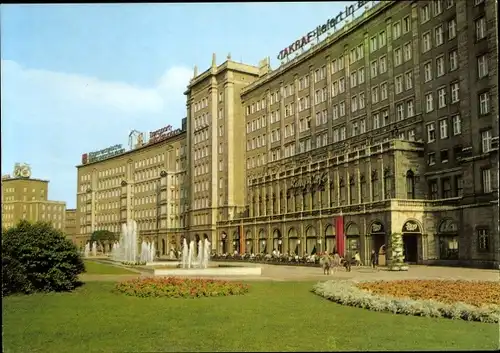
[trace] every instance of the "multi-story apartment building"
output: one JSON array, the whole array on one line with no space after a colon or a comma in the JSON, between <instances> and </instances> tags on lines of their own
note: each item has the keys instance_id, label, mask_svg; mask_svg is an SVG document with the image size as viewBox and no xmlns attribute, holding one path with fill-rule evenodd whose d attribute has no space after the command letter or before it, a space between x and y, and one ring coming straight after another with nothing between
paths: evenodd
<instances>
[{"instance_id":1,"label":"multi-story apartment building","mask_svg":"<svg viewBox=\"0 0 500 353\"><path fill-rule=\"evenodd\" d=\"M2 227L8 228L15 226L20 220L24 219L33 222L41 221L50 222L58 230L64 231L65 221L65 202L48 200L48 187L49 181L39 179L31 178L31 170L28 165L20 164L16 164L14 172L14 177L7 175L2 177Z\"/></svg>"},{"instance_id":2,"label":"multi-story apartment building","mask_svg":"<svg viewBox=\"0 0 500 353\"><path fill-rule=\"evenodd\" d=\"M316 250L335 250L338 237L345 237L346 253L359 252L366 262L372 249L383 252L390 248L390 233L403 233L406 261L420 263L465 263L478 265L498 263L500 246L498 230L498 113L496 9L493 0L456 1L451 0L384 2L366 9L365 13L291 61L247 83L240 97L247 125L237 132L240 142L247 150L240 153L223 151L224 158L244 164L246 214L226 214L217 222L217 251L270 252L274 247L284 252L310 253ZM212 190L204 203L216 207L219 195ZM194 116L192 112L188 117L188 136L193 137ZM210 155L207 169L215 171L219 160ZM298 41L279 55L281 59L302 42ZM210 140L207 149L217 153L217 141ZM205 76L216 84L214 67ZM216 122L217 109L212 105L210 122ZM218 185L218 180L212 175L208 185ZM210 102L217 103L217 94L211 94ZM188 110L197 101L188 99ZM224 132L238 129L226 125ZM213 135L217 133L217 126L210 126Z\"/></svg>"},{"instance_id":3,"label":"multi-story apartment building","mask_svg":"<svg viewBox=\"0 0 500 353\"><path fill-rule=\"evenodd\" d=\"M194 77L189 84L186 92L187 100L187 141L189 166L188 170L190 203L189 222L189 235L199 239L205 236L211 239L216 239L216 224L218 220L231 219L237 214L245 209L245 166L242 162L245 152L242 138L244 135L245 119L240 97L241 89L268 71L268 60L263 61L260 68L234 62L229 56L223 64L217 66L214 53L211 67L199 75L195 67Z\"/></svg>"},{"instance_id":4,"label":"multi-story apartment building","mask_svg":"<svg viewBox=\"0 0 500 353\"><path fill-rule=\"evenodd\" d=\"M77 233L76 228L77 230L76 223L76 209L66 209L65 214L65 230L64 232L68 239L72 239L71 240L76 243L76 235Z\"/></svg>"},{"instance_id":5,"label":"multi-story apartment building","mask_svg":"<svg viewBox=\"0 0 500 353\"><path fill-rule=\"evenodd\" d=\"M82 247L94 231L107 230L121 234L121 225L132 219L137 221L139 235L144 239L156 242L160 256L167 254L171 248L180 246L179 242L185 226L184 211L186 207L187 193L183 186L186 179L186 170L185 119L182 128L172 131L170 126L150 133L149 140L145 144L143 133L138 136L137 144L130 151L125 151L120 145L97 152L82 155L82 164L77 166L77 198L76 221L77 233L76 244Z\"/></svg>"}]
</instances>

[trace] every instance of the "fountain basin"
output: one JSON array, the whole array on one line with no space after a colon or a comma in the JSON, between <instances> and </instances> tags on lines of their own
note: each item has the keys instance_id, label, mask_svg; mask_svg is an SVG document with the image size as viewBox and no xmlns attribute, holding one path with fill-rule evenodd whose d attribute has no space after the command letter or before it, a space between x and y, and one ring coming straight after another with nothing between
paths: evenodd
<instances>
[{"instance_id":1,"label":"fountain basin","mask_svg":"<svg viewBox=\"0 0 500 353\"><path fill-rule=\"evenodd\" d=\"M262 270L260 267L255 267L245 266L243 267L219 267L197 268L189 268L191 269L183 268L154 268L154 276L261 276Z\"/></svg>"}]
</instances>

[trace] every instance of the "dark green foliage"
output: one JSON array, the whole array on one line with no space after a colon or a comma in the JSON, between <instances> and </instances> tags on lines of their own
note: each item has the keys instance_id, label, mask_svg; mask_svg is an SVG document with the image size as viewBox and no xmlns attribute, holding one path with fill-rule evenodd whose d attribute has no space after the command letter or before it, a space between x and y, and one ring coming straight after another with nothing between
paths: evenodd
<instances>
[{"instance_id":1,"label":"dark green foliage","mask_svg":"<svg viewBox=\"0 0 500 353\"><path fill-rule=\"evenodd\" d=\"M32 223L23 220L19 222L17 226L4 231L2 235L2 273L3 277L2 290L2 296L17 293L25 293L57 291L65 291L74 289L78 284L78 275L85 271L84 264L76 247L70 240L66 239L62 232L55 229L48 223L42 222Z\"/></svg>"},{"instance_id":2,"label":"dark green foliage","mask_svg":"<svg viewBox=\"0 0 500 353\"><path fill-rule=\"evenodd\" d=\"M107 230L97 230L92 233L90 240L91 243L95 241L99 244L100 244L103 250L107 249L106 248L106 244L111 244L114 242L119 240L119 235Z\"/></svg>"}]
</instances>

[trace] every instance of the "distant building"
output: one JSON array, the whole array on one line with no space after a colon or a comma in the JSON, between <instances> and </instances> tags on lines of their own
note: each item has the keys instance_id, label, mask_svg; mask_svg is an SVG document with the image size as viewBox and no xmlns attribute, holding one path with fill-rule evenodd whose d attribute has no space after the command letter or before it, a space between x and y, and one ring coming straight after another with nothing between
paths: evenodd
<instances>
[{"instance_id":1,"label":"distant building","mask_svg":"<svg viewBox=\"0 0 500 353\"><path fill-rule=\"evenodd\" d=\"M65 216L65 229L64 231L68 239L72 239L71 240L76 243L76 209L66 209Z\"/></svg>"},{"instance_id":2,"label":"distant building","mask_svg":"<svg viewBox=\"0 0 500 353\"><path fill-rule=\"evenodd\" d=\"M45 180L31 178L31 170L27 164L16 164L13 178L8 175L2 176L2 212L3 210L2 225L5 229L15 226L20 220L25 219L32 222L41 221L47 221L52 223L55 228L64 231L66 202L48 200L48 185L49 181Z\"/></svg>"},{"instance_id":3,"label":"distant building","mask_svg":"<svg viewBox=\"0 0 500 353\"><path fill-rule=\"evenodd\" d=\"M77 166L77 185L76 232L75 243L82 247L94 231L107 230L117 234L121 234L121 225L132 219L137 221L139 235L150 241L154 240L158 244L156 248L162 255L166 255L171 247L180 247L180 235L183 233L186 190L182 186L185 180L186 164L186 133L183 129L172 130L171 125L148 134L150 138L145 142L142 133L135 133L137 142L130 141L131 150L126 151L118 145L95 152L82 155L82 164Z\"/></svg>"}]
</instances>

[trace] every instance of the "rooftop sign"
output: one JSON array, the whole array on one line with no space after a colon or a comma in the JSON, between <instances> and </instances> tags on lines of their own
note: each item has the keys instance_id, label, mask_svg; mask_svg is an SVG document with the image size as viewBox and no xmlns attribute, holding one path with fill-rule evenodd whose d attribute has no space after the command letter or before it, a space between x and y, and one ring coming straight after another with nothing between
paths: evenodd
<instances>
[{"instance_id":1,"label":"rooftop sign","mask_svg":"<svg viewBox=\"0 0 500 353\"><path fill-rule=\"evenodd\" d=\"M121 144L118 144L113 146L94 152L86 153L82 155L82 164L86 164L96 162L107 159L120 154L124 153L125 151Z\"/></svg>"},{"instance_id":2,"label":"rooftop sign","mask_svg":"<svg viewBox=\"0 0 500 353\"><path fill-rule=\"evenodd\" d=\"M356 11L362 8L371 1L359 0L355 4L347 6L344 11L342 11L335 16L327 20L325 24L319 25L314 29L309 32L293 43L279 52L278 57L277 55L278 60L283 60L293 53L303 48L310 43L315 39L319 41L321 36L331 29L334 29L350 16L354 17Z\"/></svg>"},{"instance_id":3,"label":"rooftop sign","mask_svg":"<svg viewBox=\"0 0 500 353\"><path fill-rule=\"evenodd\" d=\"M183 131L180 129L172 130L172 127L173 126L169 125L165 127L149 133L149 139L148 144L155 143L161 141L178 134Z\"/></svg>"}]
</instances>

